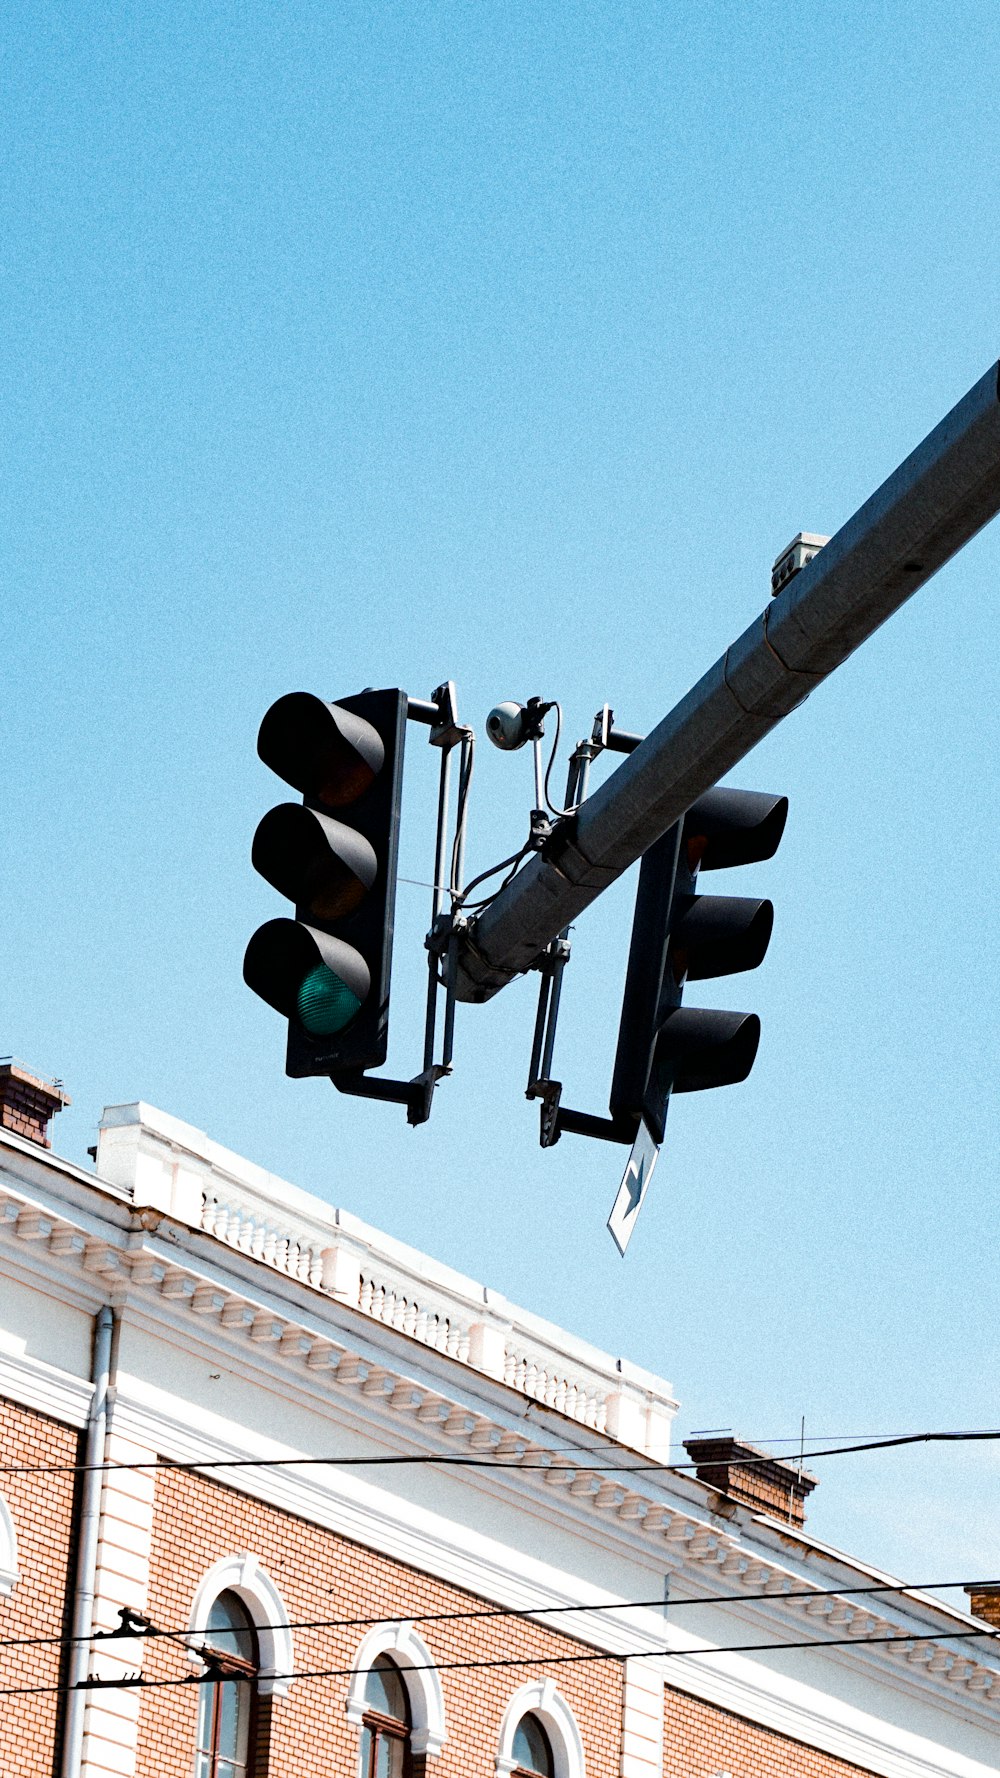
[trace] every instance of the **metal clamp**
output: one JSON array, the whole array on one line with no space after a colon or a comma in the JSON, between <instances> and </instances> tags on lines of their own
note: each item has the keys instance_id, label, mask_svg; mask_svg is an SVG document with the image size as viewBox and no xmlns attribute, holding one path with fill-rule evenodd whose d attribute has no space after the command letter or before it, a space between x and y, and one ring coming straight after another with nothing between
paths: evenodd
<instances>
[{"instance_id":1,"label":"metal clamp","mask_svg":"<svg viewBox=\"0 0 1000 1778\"><path fill-rule=\"evenodd\" d=\"M456 834L452 870L448 873L448 839L451 754L456 745L462 747L462 777L468 774L473 743L472 731L458 722L455 682L447 681L438 687L430 700L407 698L407 717L430 728L429 743L441 750L434 870L432 889L432 922L426 941L428 953L428 983L422 1072L408 1080L366 1075L362 1070L344 1070L330 1077L343 1094L406 1105L407 1120L413 1127L429 1120L435 1087L440 1079L452 1072L454 1033L457 939L468 923L444 910L446 875L461 877L464 850L462 830ZM438 992L443 985L445 990L444 1028L441 1061L434 1062ZM441 957L445 960L443 983L440 973Z\"/></svg>"}]
</instances>

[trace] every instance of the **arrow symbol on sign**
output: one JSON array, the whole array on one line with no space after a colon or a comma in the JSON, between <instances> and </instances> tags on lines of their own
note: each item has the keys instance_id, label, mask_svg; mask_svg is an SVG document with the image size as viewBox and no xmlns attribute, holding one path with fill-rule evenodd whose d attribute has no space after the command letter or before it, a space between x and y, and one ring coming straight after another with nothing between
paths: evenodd
<instances>
[{"instance_id":1,"label":"arrow symbol on sign","mask_svg":"<svg viewBox=\"0 0 1000 1778\"><path fill-rule=\"evenodd\" d=\"M632 1215L639 1207L645 1187L646 1161L644 1156L639 1160L637 1169L630 1158L625 1180L629 1193L629 1200L626 1211L626 1215Z\"/></svg>"},{"instance_id":2,"label":"arrow symbol on sign","mask_svg":"<svg viewBox=\"0 0 1000 1778\"><path fill-rule=\"evenodd\" d=\"M607 1226L623 1258L659 1154L659 1147L644 1120L640 1120L639 1127Z\"/></svg>"}]
</instances>

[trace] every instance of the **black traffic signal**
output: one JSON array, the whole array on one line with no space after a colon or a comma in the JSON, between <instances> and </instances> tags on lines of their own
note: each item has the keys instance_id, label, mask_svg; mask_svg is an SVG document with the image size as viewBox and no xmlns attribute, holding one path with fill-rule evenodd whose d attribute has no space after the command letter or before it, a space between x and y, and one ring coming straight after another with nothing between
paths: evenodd
<instances>
[{"instance_id":1,"label":"black traffic signal","mask_svg":"<svg viewBox=\"0 0 1000 1778\"><path fill-rule=\"evenodd\" d=\"M763 961L771 935L774 908L768 900L697 894L698 873L772 858L779 845L787 816L787 797L717 787L704 795L642 858L611 1097L612 1118L626 1126L643 1117L656 1141L662 1141L670 1093L701 1090L745 1080L752 1067L759 1042L760 1022L757 1015L682 1007L684 984L754 969Z\"/></svg>"},{"instance_id":2,"label":"black traffic signal","mask_svg":"<svg viewBox=\"0 0 1000 1778\"><path fill-rule=\"evenodd\" d=\"M376 1067L386 1059L399 820L407 698L401 690L367 691L332 704L308 693L293 693L279 699L265 714L257 739L260 759L303 796L302 804L285 803L265 814L256 831L252 854L254 868L295 905L295 917L270 920L254 934L246 950L243 976L251 988L288 1020L287 1074L297 1077Z\"/></svg>"}]
</instances>

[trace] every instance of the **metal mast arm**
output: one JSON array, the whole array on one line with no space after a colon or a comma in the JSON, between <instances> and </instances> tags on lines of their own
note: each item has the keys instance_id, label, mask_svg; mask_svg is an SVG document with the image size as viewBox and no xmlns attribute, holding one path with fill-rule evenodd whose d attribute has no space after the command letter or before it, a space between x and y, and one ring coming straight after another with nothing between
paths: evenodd
<instances>
[{"instance_id":1,"label":"metal mast arm","mask_svg":"<svg viewBox=\"0 0 1000 1778\"><path fill-rule=\"evenodd\" d=\"M457 998L484 1002L533 962L547 944L669 828L701 794L713 786L1000 510L1000 366L995 364L728 650L572 818L558 823L549 842L478 917L460 943Z\"/></svg>"}]
</instances>

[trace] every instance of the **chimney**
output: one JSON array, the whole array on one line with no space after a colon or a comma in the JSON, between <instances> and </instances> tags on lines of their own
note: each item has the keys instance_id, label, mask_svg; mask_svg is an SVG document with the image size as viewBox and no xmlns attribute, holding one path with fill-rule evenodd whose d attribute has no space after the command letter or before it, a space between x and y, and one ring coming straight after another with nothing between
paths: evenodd
<instances>
[{"instance_id":1,"label":"chimney","mask_svg":"<svg viewBox=\"0 0 1000 1778\"><path fill-rule=\"evenodd\" d=\"M971 1613L993 1627L1000 1630L1000 1582L995 1582L966 1587L965 1590L969 1598Z\"/></svg>"},{"instance_id":2,"label":"chimney","mask_svg":"<svg viewBox=\"0 0 1000 1778\"><path fill-rule=\"evenodd\" d=\"M62 1082L50 1081L36 1075L14 1058L5 1058L0 1061L0 1127L11 1131L47 1149L52 1147L46 1130L53 1115L72 1102L62 1090Z\"/></svg>"},{"instance_id":3,"label":"chimney","mask_svg":"<svg viewBox=\"0 0 1000 1778\"><path fill-rule=\"evenodd\" d=\"M693 1433L684 1443L686 1451L695 1464L697 1479L733 1500L791 1524L801 1526L805 1519L804 1501L819 1481L794 1462L784 1461L726 1431Z\"/></svg>"}]
</instances>

